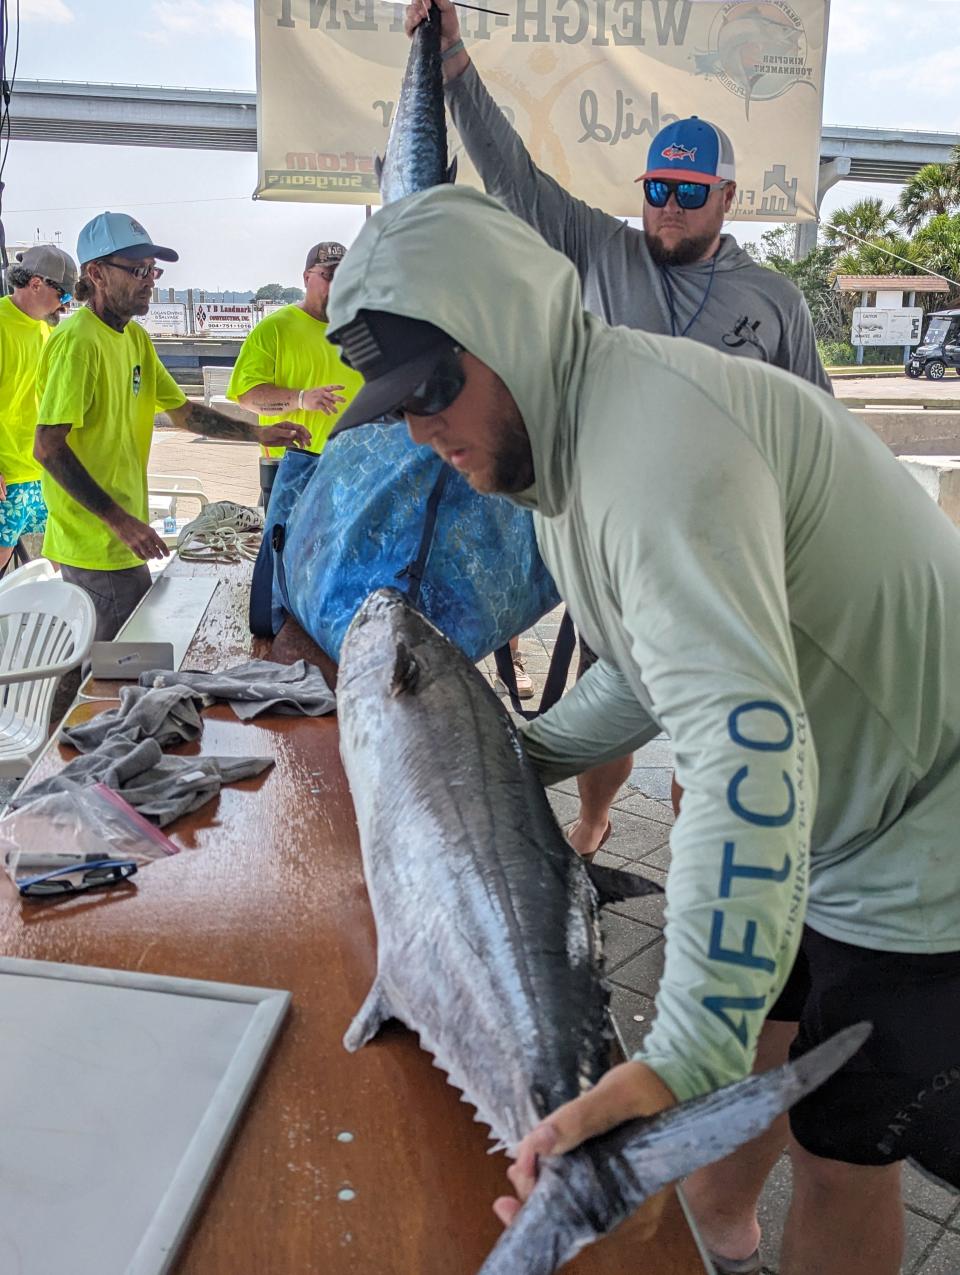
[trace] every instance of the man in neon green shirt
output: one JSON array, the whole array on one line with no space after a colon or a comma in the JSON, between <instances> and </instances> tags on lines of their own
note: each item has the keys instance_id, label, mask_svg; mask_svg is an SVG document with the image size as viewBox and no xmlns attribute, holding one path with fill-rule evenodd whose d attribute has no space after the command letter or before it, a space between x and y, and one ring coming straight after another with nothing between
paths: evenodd
<instances>
[{"instance_id":1,"label":"man in neon green shirt","mask_svg":"<svg viewBox=\"0 0 960 1275\"><path fill-rule=\"evenodd\" d=\"M50 333L51 321L62 305L71 300L77 277L77 266L69 255L53 245L38 245L19 255L18 261L7 270L7 283L12 292L0 300L0 570L6 566L22 534L44 532L47 515L40 484L41 468L33 456L33 441L37 418L37 374L43 347Z\"/></svg>"},{"instance_id":2,"label":"man in neon green shirt","mask_svg":"<svg viewBox=\"0 0 960 1275\"><path fill-rule=\"evenodd\" d=\"M289 305L263 319L244 341L227 390L227 398L259 413L260 426L296 422L310 431L309 449L319 453L337 420L362 385L362 378L341 361L338 349L327 341L327 300L335 272L347 249L340 243L328 242L315 245L307 255L303 277L306 296L300 303ZM281 456L283 448L264 448L264 454Z\"/></svg>"},{"instance_id":3,"label":"man in neon green shirt","mask_svg":"<svg viewBox=\"0 0 960 1275\"><path fill-rule=\"evenodd\" d=\"M147 312L155 280L163 273L155 261L178 261L177 252L154 244L141 224L127 214L104 212L82 229L77 247L82 273L74 294L88 306L60 325L47 343L39 368L40 406L33 454L43 467L43 491L50 514L43 552L61 564L64 578L82 587L92 598L97 612L97 640L111 640L152 583L145 559L168 557L169 550L148 523L147 468L155 412L166 410L175 426L197 434L271 444L307 443L308 431L298 423L277 424L264 429L238 422L200 404L189 402L162 364L143 327L131 319Z\"/></svg>"}]
</instances>

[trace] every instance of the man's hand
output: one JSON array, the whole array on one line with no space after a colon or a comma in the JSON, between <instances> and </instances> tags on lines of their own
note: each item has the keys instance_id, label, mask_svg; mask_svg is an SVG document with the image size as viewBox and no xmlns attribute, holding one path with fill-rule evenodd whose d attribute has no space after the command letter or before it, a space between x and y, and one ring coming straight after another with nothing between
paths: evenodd
<instances>
[{"instance_id":1,"label":"man's hand","mask_svg":"<svg viewBox=\"0 0 960 1275\"><path fill-rule=\"evenodd\" d=\"M305 448L309 446L311 439L311 434L302 424L291 422L282 422L269 426L265 426L259 429L260 440L264 446L280 446L285 447L293 445Z\"/></svg>"},{"instance_id":2,"label":"man's hand","mask_svg":"<svg viewBox=\"0 0 960 1275\"><path fill-rule=\"evenodd\" d=\"M322 412L329 415L335 414L339 406L346 401L343 395L337 393L345 388L341 385L329 385L331 386L313 388L304 392L303 401L303 406L305 410Z\"/></svg>"},{"instance_id":3,"label":"man's hand","mask_svg":"<svg viewBox=\"0 0 960 1275\"><path fill-rule=\"evenodd\" d=\"M494 1211L505 1227L511 1225L536 1183L538 1157L564 1154L587 1140L638 1116L651 1115L675 1105L675 1097L650 1067L640 1062L627 1062L614 1067L604 1075L594 1088L556 1110L530 1133L517 1147L516 1158L507 1175L518 1198L507 1196L495 1200ZM642 1218L642 1238L647 1241L656 1232L667 1197L665 1192L660 1192L645 1203L634 1217L633 1233L640 1237L636 1224Z\"/></svg>"},{"instance_id":4,"label":"man's hand","mask_svg":"<svg viewBox=\"0 0 960 1275\"><path fill-rule=\"evenodd\" d=\"M440 46L442 52L461 39L459 20L455 4L450 0L432 0L441 13L441 35ZM430 0L414 0L408 6L405 16L405 30L408 37L412 35L416 27L425 19L429 17Z\"/></svg>"},{"instance_id":5,"label":"man's hand","mask_svg":"<svg viewBox=\"0 0 960 1275\"><path fill-rule=\"evenodd\" d=\"M0 473L0 500L6 500L7 496L7 487L5 477Z\"/></svg>"},{"instance_id":6,"label":"man's hand","mask_svg":"<svg viewBox=\"0 0 960 1275\"><path fill-rule=\"evenodd\" d=\"M121 511L106 523L117 537L141 559L161 559L169 556L170 551L156 531L150 526L131 515Z\"/></svg>"}]
</instances>

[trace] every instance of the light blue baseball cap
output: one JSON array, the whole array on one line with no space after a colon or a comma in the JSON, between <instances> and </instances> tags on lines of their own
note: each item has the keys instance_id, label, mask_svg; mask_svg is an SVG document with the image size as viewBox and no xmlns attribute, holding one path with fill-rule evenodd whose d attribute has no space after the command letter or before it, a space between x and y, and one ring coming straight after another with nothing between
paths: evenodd
<instances>
[{"instance_id":1,"label":"light blue baseball cap","mask_svg":"<svg viewBox=\"0 0 960 1275\"><path fill-rule=\"evenodd\" d=\"M107 211L98 215L84 226L79 235L77 256L81 265L113 254L136 260L151 257L170 262L178 262L178 254L172 249L154 244L145 228L132 215Z\"/></svg>"}]
</instances>

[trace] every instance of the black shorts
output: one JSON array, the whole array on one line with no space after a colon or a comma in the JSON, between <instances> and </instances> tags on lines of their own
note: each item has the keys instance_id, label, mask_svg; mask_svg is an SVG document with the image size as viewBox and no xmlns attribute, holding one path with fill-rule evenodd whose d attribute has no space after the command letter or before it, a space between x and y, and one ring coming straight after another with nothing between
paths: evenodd
<instances>
[{"instance_id":1,"label":"black shorts","mask_svg":"<svg viewBox=\"0 0 960 1275\"><path fill-rule=\"evenodd\" d=\"M856 1056L814 1093L796 1105L791 1112L791 1129L799 1144L812 1154L853 1164L884 1165L908 1158L950 1185L960 1188L960 952L926 955L870 950L830 939L806 927L794 968L768 1019L800 1022L791 1057L805 1052L840 1029L863 1019L873 1022L873 1034Z\"/></svg>"},{"instance_id":2,"label":"black shorts","mask_svg":"<svg viewBox=\"0 0 960 1275\"><path fill-rule=\"evenodd\" d=\"M580 635L579 640L579 655L578 666L576 676L578 681L590 667L597 662L599 657Z\"/></svg>"}]
</instances>

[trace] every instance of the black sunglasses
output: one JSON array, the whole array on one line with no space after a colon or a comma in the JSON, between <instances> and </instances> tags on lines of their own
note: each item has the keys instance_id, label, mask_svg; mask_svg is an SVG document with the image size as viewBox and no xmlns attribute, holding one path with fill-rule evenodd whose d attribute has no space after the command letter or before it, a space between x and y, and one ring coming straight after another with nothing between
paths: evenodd
<instances>
[{"instance_id":1,"label":"black sunglasses","mask_svg":"<svg viewBox=\"0 0 960 1275\"><path fill-rule=\"evenodd\" d=\"M705 206L711 191L727 184L723 182L711 185L706 183L655 179L644 179L643 186L646 199L654 208L665 208L671 194L674 195L677 205L683 210L697 210Z\"/></svg>"},{"instance_id":2,"label":"black sunglasses","mask_svg":"<svg viewBox=\"0 0 960 1275\"><path fill-rule=\"evenodd\" d=\"M463 389L466 378L460 357L464 351L462 346L452 345L444 353L429 374L395 409L395 415L433 416L445 410L456 400Z\"/></svg>"},{"instance_id":3,"label":"black sunglasses","mask_svg":"<svg viewBox=\"0 0 960 1275\"><path fill-rule=\"evenodd\" d=\"M130 266L113 260L101 259L101 264L122 270L140 281L149 278L155 280L159 279L164 273L163 269L158 267L145 265L137 266Z\"/></svg>"}]
</instances>

